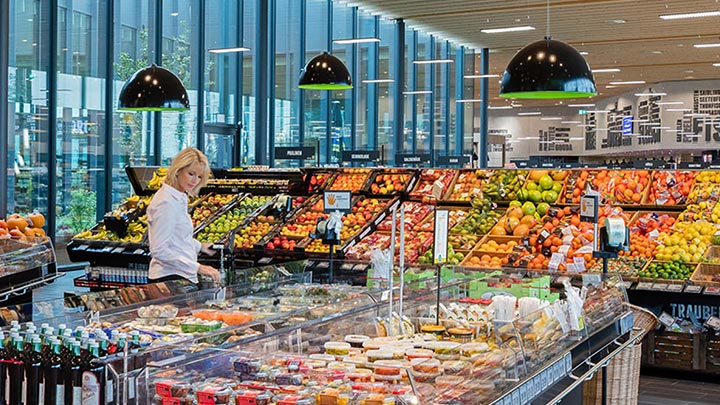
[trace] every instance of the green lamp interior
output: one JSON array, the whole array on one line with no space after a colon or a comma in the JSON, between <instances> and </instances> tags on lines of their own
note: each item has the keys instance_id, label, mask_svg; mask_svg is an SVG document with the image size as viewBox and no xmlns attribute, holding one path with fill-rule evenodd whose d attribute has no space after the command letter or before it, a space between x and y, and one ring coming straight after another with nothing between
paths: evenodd
<instances>
[{"instance_id":1,"label":"green lamp interior","mask_svg":"<svg viewBox=\"0 0 720 405\"><path fill-rule=\"evenodd\" d=\"M152 107L146 107L142 108L120 108L116 109L119 111L138 112L148 111L149 112L158 112L156 111L163 112L176 111L180 112L189 110L189 108L172 108Z\"/></svg>"},{"instance_id":2,"label":"green lamp interior","mask_svg":"<svg viewBox=\"0 0 720 405\"><path fill-rule=\"evenodd\" d=\"M305 84L297 86L302 89L315 90L338 90L351 89L352 87L351 85L343 84Z\"/></svg>"},{"instance_id":3,"label":"green lamp interior","mask_svg":"<svg viewBox=\"0 0 720 405\"><path fill-rule=\"evenodd\" d=\"M572 98L587 98L595 96L597 95L595 93L581 92L548 91L547 91L529 91L525 92L520 92L504 93L499 96L506 98L529 99L549 99Z\"/></svg>"}]
</instances>

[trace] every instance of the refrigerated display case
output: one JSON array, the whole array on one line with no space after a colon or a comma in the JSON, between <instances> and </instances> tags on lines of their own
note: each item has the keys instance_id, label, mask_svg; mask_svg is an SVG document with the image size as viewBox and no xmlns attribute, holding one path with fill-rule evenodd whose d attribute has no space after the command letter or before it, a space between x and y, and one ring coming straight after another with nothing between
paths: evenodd
<instances>
[{"instance_id":1,"label":"refrigerated display case","mask_svg":"<svg viewBox=\"0 0 720 405\"><path fill-rule=\"evenodd\" d=\"M623 285L619 279L611 278L589 288L596 297L586 308L585 325L577 330L565 329L573 315L560 301L551 311L544 309L507 323L488 323L494 333L473 339L460 333L438 340L438 335L410 333L421 330L441 302L448 303L467 297L468 285L463 281L406 294L403 306L403 318L389 316L389 303L384 301L285 327L211 350L193 354L188 348L174 348L182 362L148 362L145 371L136 382L140 401L161 404L163 400L192 401L214 392L222 392L215 402L232 399L233 403L255 403L260 397L264 403L414 403L437 404L482 403L530 403L546 395L570 395L575 387L573 373L580 374L580 381L595 372L585 365L591 356L605 362L637 337L631 333L632 317L623 300L610 299L611 304L602 307L603 317L595 317L602 297L624 297Z\"/></svg>"},{"instance_id":2,"label":"refrigerated display case","mask_svg":"<svg viewBox=\"0 0 720 405\"><path fill-rule=\"evenodd\" d=\"M65 274L57 273L55 253L52 242L48 237L32 238L28 240L19 240L8 238L0 239L0 305L9 305L31 301L33 289L52 282Z\"/></svg>"}]
</instances>

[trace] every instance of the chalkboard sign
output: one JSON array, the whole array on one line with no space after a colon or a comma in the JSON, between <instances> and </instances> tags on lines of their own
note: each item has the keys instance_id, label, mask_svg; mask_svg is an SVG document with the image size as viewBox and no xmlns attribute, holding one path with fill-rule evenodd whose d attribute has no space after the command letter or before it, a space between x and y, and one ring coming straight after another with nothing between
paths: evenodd
<instances>
[{"instance_id":1,"label":"chalkboard sign","mask_svg":"<svg viewBox=\"0 0 720 405\"><path fill-rule=\"evenodd\" d=\"M315 147L305 147L299 146L297 147L275 147L275 159L280 160L289 160L312 159L315 157Z\"/></svg>"},{"instance_id":2,"label":"chalkboard sign","mask_svg":"<svg viewBox=\"0 0 720 405\"><path fill-rule=\"evenodd\" d=\"M395 161L396 165L412 164L415 165L430 164L431 158L431 154L396 154Z\"/></svg>"}]
</instances>

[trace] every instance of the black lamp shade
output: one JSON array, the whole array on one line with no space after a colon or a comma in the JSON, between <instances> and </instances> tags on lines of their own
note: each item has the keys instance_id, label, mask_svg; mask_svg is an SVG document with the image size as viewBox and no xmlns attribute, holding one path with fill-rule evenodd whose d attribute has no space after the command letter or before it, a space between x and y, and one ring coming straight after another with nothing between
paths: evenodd
<instances>
[{"instance_id":1,"label":"black lamp shade","mask_svg":"<svg viewBox=\"0 0 720 405\"><path fill-rule=\"evenodd\" d=\"M352 88L352 81L347 67L337 58L325 52L311 59L303 69L299 80L298 87L302 89L321 90L340 90Z\"/></svg>"},{"instance_id":2,"label":"black lamp shade","mask_svg":"<svg viewBox=\"0 0 720 405\"><path fill-rule=\"evenodd\" d=\"M510 62L504 73L500 90L500 96L508 98L531 99L582 98L595 96L597 92L593 76L590 67L580 53L568 44L556 40L544 39L528 45L519 51Z\"/></svg>"},{"instance_id":3,"label":"black lamp shade","mask_svg":"<svg viewBox=\"0 0 720 405\"><path fill-rule=\"evenodd\" d=\"M124 85L120 93L118 109L130 111L184 111L190 108L187 91L177 76L168 70L153 64L152 66L137 71Z\"/></svg>"}]
</instances>

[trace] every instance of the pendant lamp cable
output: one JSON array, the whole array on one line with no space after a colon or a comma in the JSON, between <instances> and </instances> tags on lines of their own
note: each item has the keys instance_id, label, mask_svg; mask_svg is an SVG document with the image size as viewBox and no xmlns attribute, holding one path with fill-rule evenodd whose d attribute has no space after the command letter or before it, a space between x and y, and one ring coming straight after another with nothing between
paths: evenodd
<instances>
[{"instance_id":1,"label":"pendant lamp cable","mask_svg":"<svg viewBox=\"0 0 720 405\"><path fill-rule=\"evenodd\" d=\"M547 0L546 3L546 39L551 39L550 32L550 0Z\"/></svg>"}]
</instances>

